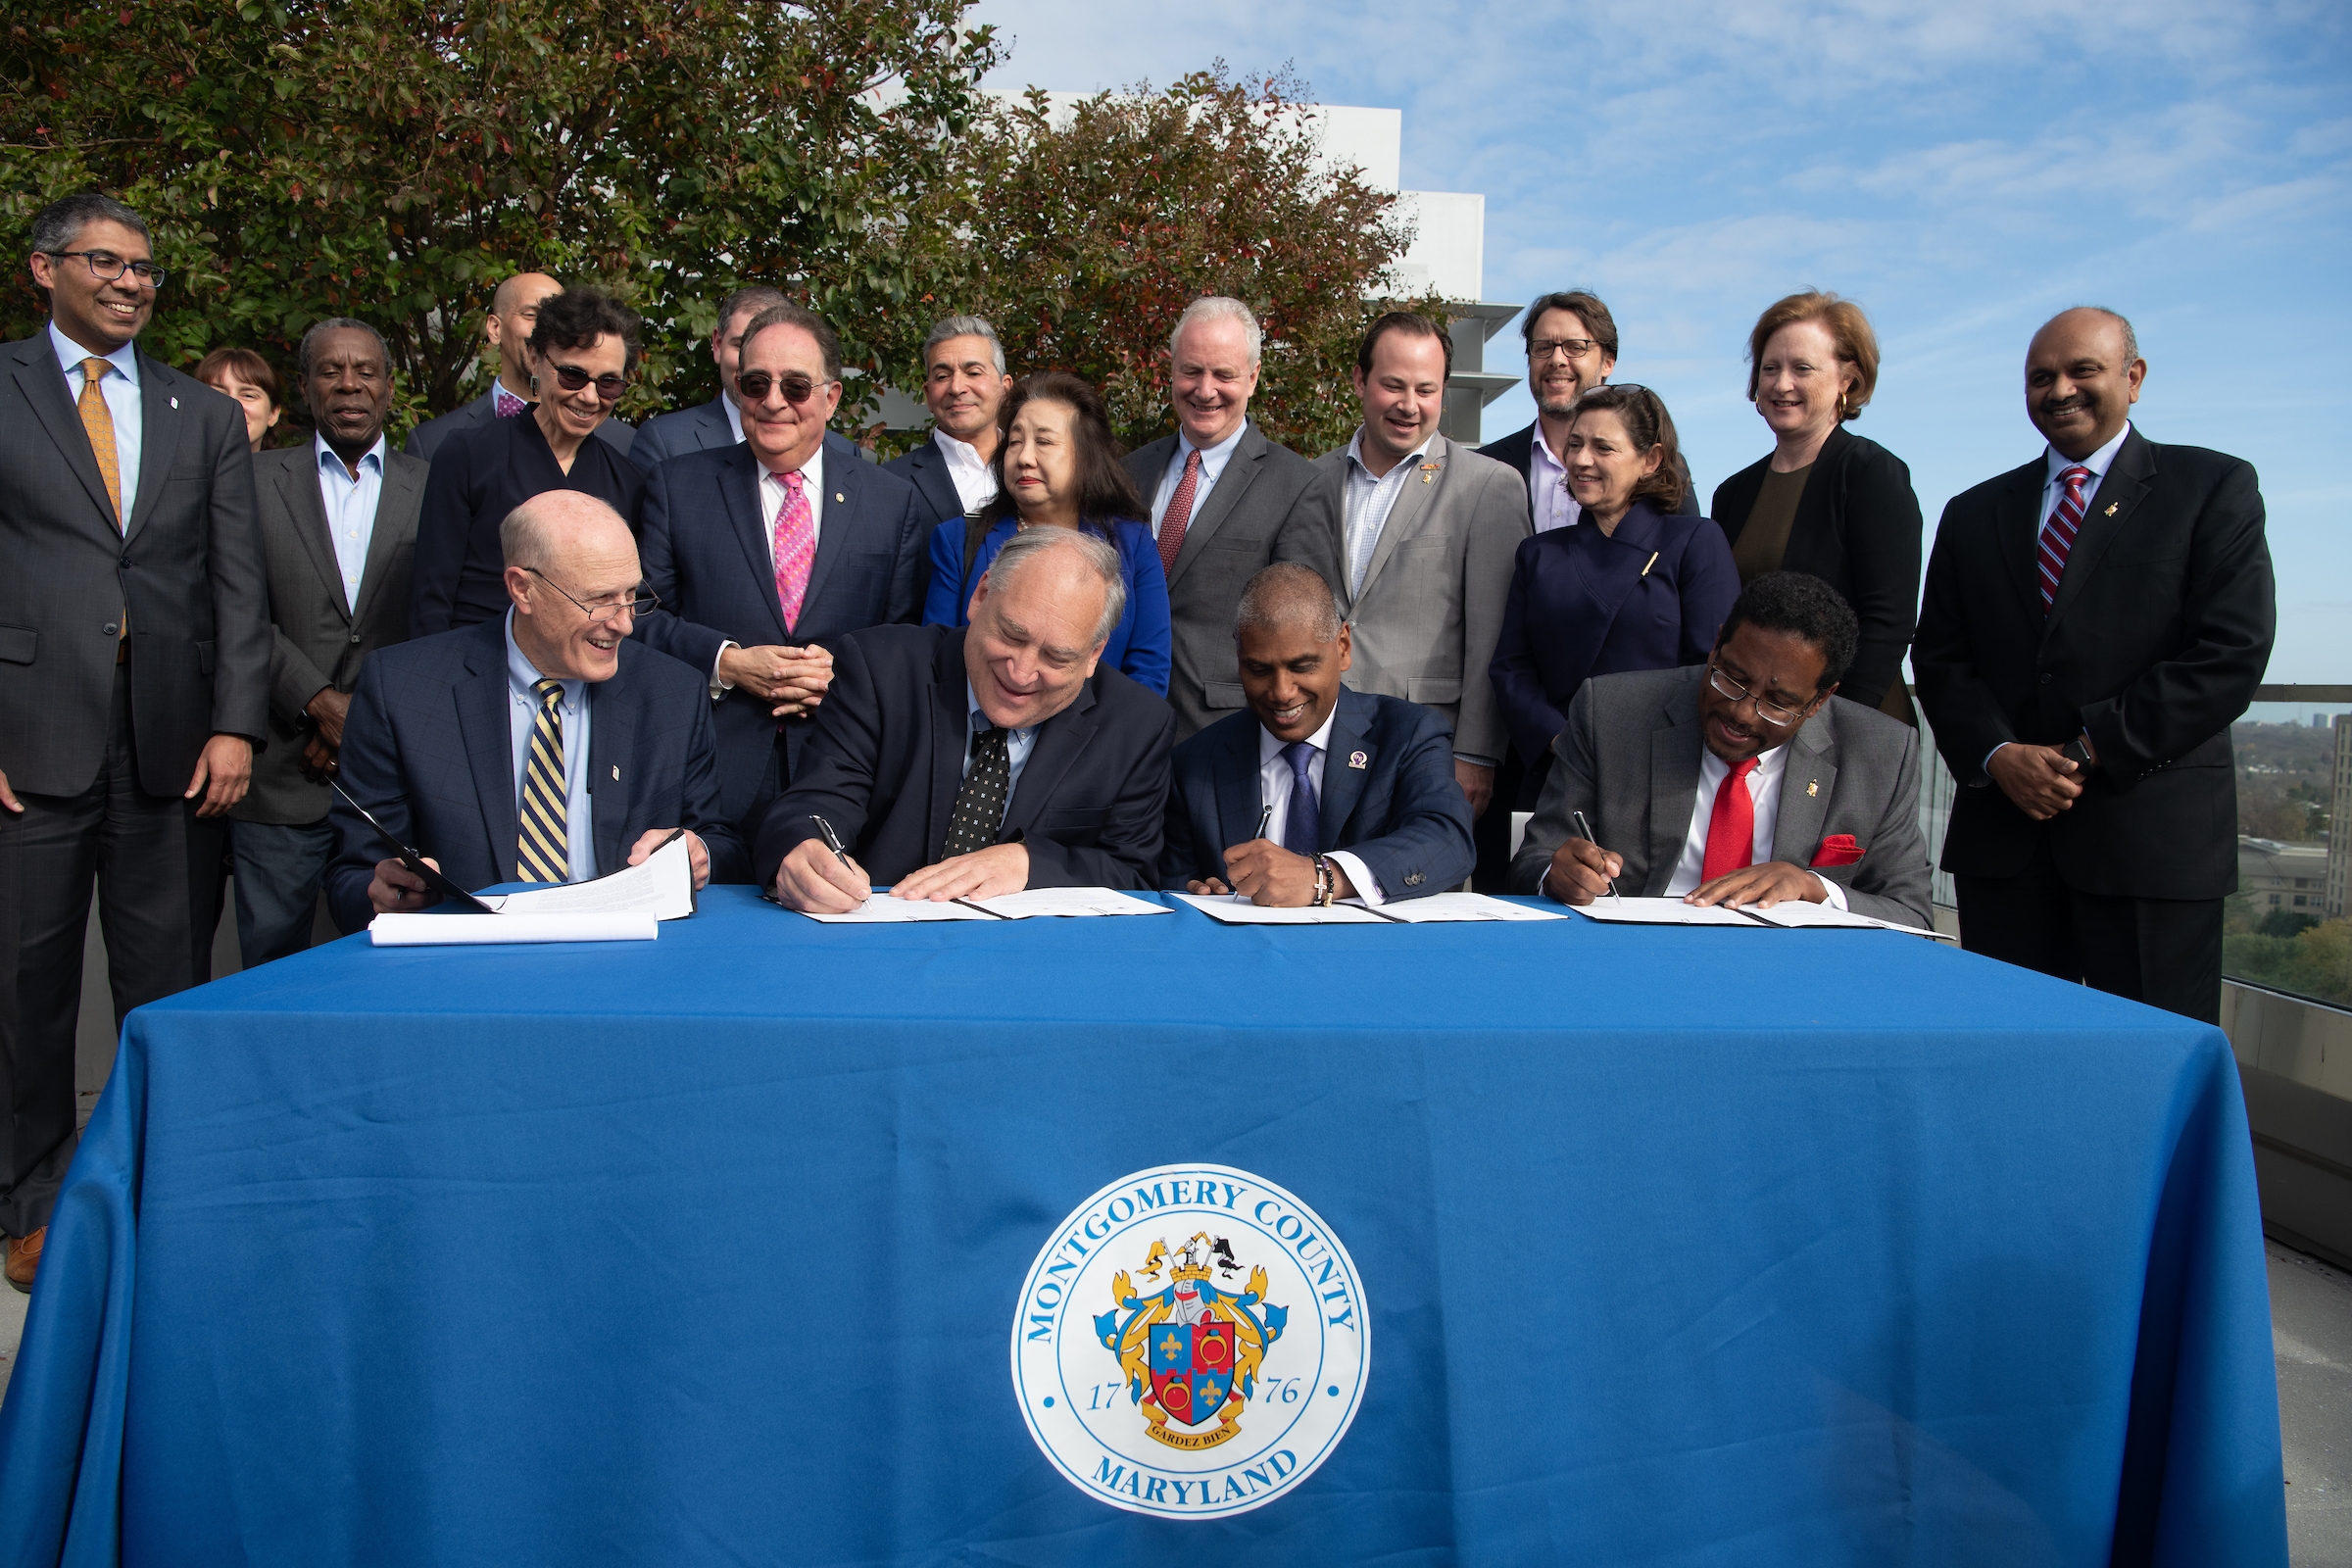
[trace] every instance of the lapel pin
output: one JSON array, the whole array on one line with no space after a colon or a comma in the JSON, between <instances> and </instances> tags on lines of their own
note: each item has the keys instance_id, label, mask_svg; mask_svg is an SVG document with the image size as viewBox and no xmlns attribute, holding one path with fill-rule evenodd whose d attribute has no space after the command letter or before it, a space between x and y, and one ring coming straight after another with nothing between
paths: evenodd
<instances>
[{"instance_id":1,"label":"lapel pin","mask_svg":"<svg viewBox=\"0 0 2352 1568\"><path fill-rule=\"evenodd\" d=\"M2112 503L2105 511L2104 514L2112 518L2117 513L2121 503Z\"/></svg>"},{"instance_id":2,"label":"lapel pin","mask_svg":"<svg viewBox=\"0 0 2352 1568\"><path fill-rule=\"evenodd\" d=\"M1419 466L1422 482L1426 485L1432 483L1439 466L1434 463L1424 463Z\"/></svg>"},{"instance_id":3,"label":"lapel pin","mask_svg":"<svg viewBox=\"0 0 2352 1568\"><path fill-rule=\"evenodd\" d=\"M1806 791L1808 797L1818 797L1818 780L1809 781Z\"/></svg>"},{"instance_id":4,"label":"lapel pin","mask_svg":"<svg viewBox=\"0 0 2352 1568\"><path fill-rule=\"evenodd\" d=\"M611 770L612 779L615 782L619 782L620 774L617 765L613 764Z\"/></svg>"},{"instance_id":5,"label":"lapel pin","mask_svg":"<svg viewBox=\"0 0 2352 1568\"><path fill-rule=\"evenodd\" d=\"M170 406L175 412L178 408L178 399L174 396L170 399Z\"/></svg>"},{"instance_id":6,"label":"lapel pin","mask_svg":"<svg viewBox=\"0 0 2352 1568\"><path fill-rule=\"evenodd\" d=\"M1348 764L1351 768L1360 769L1366 768L1368 761L1368 755L1363 751L1358 750L1349 754Z\"/></svg>"}]
</instances>

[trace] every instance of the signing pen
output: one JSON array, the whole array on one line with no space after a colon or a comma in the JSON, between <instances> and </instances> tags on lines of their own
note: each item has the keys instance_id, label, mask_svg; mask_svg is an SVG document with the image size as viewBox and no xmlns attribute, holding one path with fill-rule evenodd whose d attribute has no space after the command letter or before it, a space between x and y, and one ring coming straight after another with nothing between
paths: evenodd
<instances>
[{"instance_id":1,"label":"signing pen","mask_svg":"<svg viewBox=\"0 0 2352 1568\"><path fill-rule=\"evenodd\" d=\"M1572 821L1580 837L1598 848L1597 843L1592 834L1589 820L1581 809L1572 811ZM1608 882L1609 893L1613 900L1620 897L1614 879L1610 878Z\"/></svg>"},{"instance_id":2,"label":"signing pen","mask_svg":"<svg viewBox=\"0 0 2352 1568\"><path fill-rule=\"evenodd\" d=\"M829 850L836 855L846 868L855 869L838 835L822 815L812 815L808 818L817 826Z\"/></svg>"},{"instance_id":3,"label":"signing pen","mask_svg":"<svg viewBox=\"0 0 2352 1568\"><path fill-rule=\"evenodd\" d=\"M1261 812L1261 817L1252 839L1263 839L1270 821L1272 808L1270 802L1265 807Z\"/></svg>"}]
</instances>

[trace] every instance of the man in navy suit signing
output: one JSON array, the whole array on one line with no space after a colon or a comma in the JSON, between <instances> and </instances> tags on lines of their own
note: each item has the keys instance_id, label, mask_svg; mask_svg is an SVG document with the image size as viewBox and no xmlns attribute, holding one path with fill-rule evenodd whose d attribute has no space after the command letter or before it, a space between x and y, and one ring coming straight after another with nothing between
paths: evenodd
<instances>
[{"instance_id":1,"label":"man in navy suit signing","mask_svg":"<svg viewBox=\"0 0 2352 1568\"><path fill-rule=\"evenodd\" d=\"M745 422L745 443L674 458L654 470L640 503L640 533L648 588L662 604L638 622L637 640L704 672L719 742L722 810L748 843L775 793L792 778L833 676L832 645L846 632L916 618L915 570L927 538L912 486L863 461L850 442L825 428L842 393L839 341L825 320L798 305L779 304L751 318L740 343L736 392Z\"/></svg>"},{"instance_id":2,"label":"man in navy suit signing","mask_svg":"<svg viewBox=\"0 0 2352 1568\"><path fill-rule=\"evenodd\" d=\"M1294 906L1350 897L1374 906L1454 888L1469 875L1475 859L1469 805L1455 781L1450 728L1441 716L1416 703L1346 689L1341 678L1350 665L1350 634L1326 579L1306 565L1280 562L1257 572L1246 587L1235 617L1239 674L1248 710L1218 720L1175 749L1163 882L1197 894L1239 892L1260 906Z\"/></svg>"},{"instance_id":3,"label":"man in navy suit signing","mask_svg":"<svg viewBox=\"0 0 2352 1568\"><path fill-rule=\"evenodd\" d=\"M340 759L343 787L390 833L416 847L449 878L469 890L509 881L583 881L639 861L683 827L698 883L743 879L743 847L719 811L715 743L701 674L630 640L633 618L647 607L634 543L620 514L596 498L561 489L533 498L509 515L502 527L508 615L379 651L365 665L347 717ZM343 931L360 930L377 913L421 908L432 897L362 816L338 798L329 812L341 847L328 878L330 906Z\"/></svg>"}]
</instances>

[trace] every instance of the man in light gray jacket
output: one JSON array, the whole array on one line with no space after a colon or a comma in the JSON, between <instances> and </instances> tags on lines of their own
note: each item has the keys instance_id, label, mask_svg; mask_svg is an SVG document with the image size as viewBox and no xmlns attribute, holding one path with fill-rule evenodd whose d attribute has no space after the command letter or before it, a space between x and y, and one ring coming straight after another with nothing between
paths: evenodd
<instances>
[{"instance_id":1,"label":"man in light gray jacket","mask_svg":"<svg viewBox=\"0 0 2352 1568\"><path fill-rule=\"evenodd\" d=\"M1326 495L1338 514L1341 566L1336 578L1353 634L1352 689L1409 699L1437 710L1452 726L1456 775L1475 816L1489 808L1495 768L1509 746L1503 719L1488 671L1503 618L1517 547L1533 531L1524 487L1516 472L1438 433L1453 348L1445 327L1417 314L1390 313L1373 321L1360 346L1353 381L1365 417L1348 446L1320 458Z\"/></svg>"}]
</instances>

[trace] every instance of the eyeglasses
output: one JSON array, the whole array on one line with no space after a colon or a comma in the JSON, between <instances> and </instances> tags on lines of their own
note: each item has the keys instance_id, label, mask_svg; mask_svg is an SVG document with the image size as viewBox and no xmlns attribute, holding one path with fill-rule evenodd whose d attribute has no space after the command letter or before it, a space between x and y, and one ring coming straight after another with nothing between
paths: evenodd
<instances>
[{"instance_id":1,"label":"eyeglasses","mask_svg":"<svg viewBox=\"0 0 2352 1568\"><path fill-rule=\"evenodd\" d=\"M548 584L582 611L593 623L607 622L625 612L633 617L647 615L660 605L659 597L640 584L627 599L602 595L594 604L579 600L537 568L523 566L524 570Z\"/></svg>"},{"instance_id":2,"label":"eyeglasses","mask_svg":"<svg viewBox=\"0 0 2352 1568\"><path fill-rule=\"evenodd\" d=\"M1804 715L1803 708L1788 708L1766 701L1756 696L1745 686L1730 678L1711 660L1707 667L1709 683L1717 693L1737 704L1743 701L1751 703L1759 719L1777 727L1786 727L1800 721Z\"/></svg>"},{"instance_id":3,"label":"eyeglasses","mask_svg":"<svg viewBox=\"0 0 2352 1568\"><path fill-rule=\"evenodd\" d=\"M1526 345L1530 361L1541 363L1560 354L1572 361L1581 360L1591 355L1598 345L1590 338L1569 338L1565 339L1533 339Z\"/></svg>"},{"instance_id":4,"label":"eyeglasses","mask_svg":"<svg viewBox=\"0 0 2352 1568\"><path fill-rule=\"evenodd\" d=\"M108 251L47 252L55 259L78 257L83 260L94 277L103 281L119 280L127 270L139 285L158 289L169 274L167 270L147 261L127 261Z\"/></svg>"},{"instance_id":5,"label":"eyeglasses","mask_svg":"<svg viewBox=\"0 0 2352 1568\"><path fill-rule=\"evenodd\" d=\"M789 373L779 378L766 371L748 371L738 375L736 385L741 398L747 403L764 403L772 386L781 391L786 401L796 407L808 403L819 385L826 384L800 373Z\"/></svg>"},{"instance_id":6,"label":"eyeglasses","mask_svg":"<svg viewBox=\"0 0 2352 1568\"><path fill-rule=\"evenodd\" d=\"M607 404L616 403L626 388L625 376L614 373L592 375L583 368L550 361L550 365L562 389L567 392L578 392L593 384L600 401Z\"/></svg>"}]
</instances>

